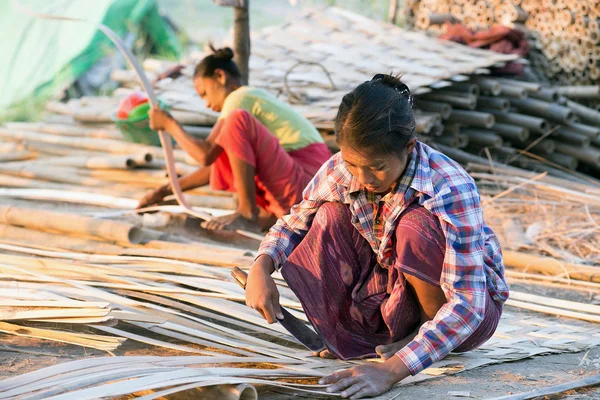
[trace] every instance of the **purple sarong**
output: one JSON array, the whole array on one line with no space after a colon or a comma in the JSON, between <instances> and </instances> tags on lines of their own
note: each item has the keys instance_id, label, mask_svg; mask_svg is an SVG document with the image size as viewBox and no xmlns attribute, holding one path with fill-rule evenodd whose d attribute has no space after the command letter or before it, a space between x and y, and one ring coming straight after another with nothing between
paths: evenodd
<instances>
[{"instance_id":1,"label":"purple sarong","mask_svg":"<svg viewBox=\"0 0 600 400\"><path fill-rule=\"evenodd\" d=\"M368 243L351 224L348 207L340 203L325 203L319 208L309 232L283 265L282 274L289 286L298 297L310 322L323 338L333 356L343 359L375 356L375 346L383 344L389 344L405 338L420 325L420 310L414 294L406 282L403 273L412 275L434 286L440 286L440 279L445 251L445 238L437 218L424 208L415 204L410 205L401 215L396 232L396 246L394 268L388 269L381 267ZM496 303L488 293L484 320L473 334L454 351L459 352L468 351L484 343L494 332L501 315L502 307Z\"/></svg>"}]
</instances>

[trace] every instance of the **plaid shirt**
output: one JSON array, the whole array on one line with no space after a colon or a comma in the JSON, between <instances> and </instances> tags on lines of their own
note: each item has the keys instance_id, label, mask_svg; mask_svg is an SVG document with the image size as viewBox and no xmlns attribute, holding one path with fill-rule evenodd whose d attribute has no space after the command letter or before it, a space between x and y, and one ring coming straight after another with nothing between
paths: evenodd
<instances>
[{"instance_id":1,"label":"plaid shirt","mask_svg":"<svg viewBox=\"0 0 600 400\"><path fill-rule=\"evenodd\" d=\"M446 240L445 254L440 284L448 301L438 312L434 319L423 324L415 338L397 353L413 375L419 372L444 357L469 337L481 323L485 308L486 291L490 292L495 301L501 304L507 300L509 291L504 278L504 268L499 243L493 231L484 223L478 190L471 177L454 161L424 144L418 142L411 155L406 171L390 193L382 197L365 191L346 167L339 152L324 164L303 193L303 201L292 208L291 213L277 222L260 246L259 255L270 255L278 270L309 230L316 212L323 202L341 202L348 205L352 215L352 224L369 243L382 267L392 268L394 247L393 240L399 216L413 200L439 218Z\"/></svg>"}]
</instances>

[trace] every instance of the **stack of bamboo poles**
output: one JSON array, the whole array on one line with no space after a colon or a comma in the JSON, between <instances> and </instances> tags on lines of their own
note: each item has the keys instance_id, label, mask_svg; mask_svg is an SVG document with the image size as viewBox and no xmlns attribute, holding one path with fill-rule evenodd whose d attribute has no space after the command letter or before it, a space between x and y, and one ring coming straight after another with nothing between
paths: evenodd
<instances>
[{"instance_id":1,"label":"stack of bamboo poles","mask_svg":"<svg viewBox=\"0 0 600 400\"><path fill-rule=\"evenodd\" d=\"M450 86L419 96L415 107L438 113L443 118L444 126L442 135L434 140L441 150L461 163L473 160L473 155L531 170L546 171L553 175L564 177L574 176L569 171L577 170L597 176L600 172L600 128L600 112L563 97L560 88L546 87L539 84L511 79L479 76L470 76L468 81L454 83ZM573 179L590 180L575 175Z\"/></svg>"},{"instance_id":2,"label":"stack of bamboo poles","mask_svg":"<svg viewBox=\"0 0 600 400\"><path fill-rule=\"evenodd\" d=\"M487 29L496 23L528 31L532 50L530 58L537 70L555 83L571 85L581 85L597 83L600 78L600 68L597 63L600 59L600 27L599 23L600 13L600 3L595 0L568 0L550 1L528 0L407 0L405 4L408 24L422 30L428 30L436 34L442 34L444 22L460 22L472 30ZM597 93L593 98L599 100Z\"/></svg>"}]
</instances>

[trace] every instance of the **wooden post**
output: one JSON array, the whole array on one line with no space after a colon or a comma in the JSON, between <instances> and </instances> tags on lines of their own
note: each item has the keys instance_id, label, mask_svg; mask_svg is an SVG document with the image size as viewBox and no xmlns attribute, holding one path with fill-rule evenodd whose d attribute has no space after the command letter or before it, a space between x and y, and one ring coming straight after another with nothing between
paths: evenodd
<instances>
[{"instance_id":1,"label":"wooden post","mask_svg":"<svg viewBox=\"0 0 600 400\"><path fill-rule=\"evenodd\" d=\"M250 46L249 1L251 0L244 0L242 7L234 7L234 49L235 57L234 59L240 70L243 82L246 86L249 81L249 68Z\"/></svg>"},{"instance_id":2,"label":"wooden post","mask_svg":"<svg viewBox=\"0 0 600 400\"><path fill-rule=\"evenodd\" d=\"M221 6L230 7L234 7L234 34L233 41L234 59L241 73L243 84L247 85L249 81L249 68L250 46L249 1L251 0L213 0L214 3Z\"/></svg>"},{"instance_id":3,"label":"wooden post","mask_svg":"<svg viewBox=\"0 0 600 400\"><path fill-rule=\"evenodd\" d=\"M390 23L395 25L396 23L398 7L398 0L390 0L389 15L389 21Z\"/></svg>"}]
</instances>

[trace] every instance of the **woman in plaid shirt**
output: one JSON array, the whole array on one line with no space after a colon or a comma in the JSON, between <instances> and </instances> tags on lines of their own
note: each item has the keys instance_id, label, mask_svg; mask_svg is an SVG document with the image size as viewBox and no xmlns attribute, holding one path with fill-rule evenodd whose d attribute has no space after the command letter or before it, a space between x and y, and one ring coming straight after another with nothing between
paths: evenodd
<instances>
[{"instance_id":1,"label":"woman in plaid shirt","mask_svg":"<svg viewBox=\"0 0 600 400\"><path fill-rule=\"evenodd\" d=\"M324 378L321 383L330 385L327 390L354 399L381 394L409 375L418 373L451 352L464 352L478 347L490 338L497 327L508 292L499 242L491 229L484 223L478 190L471 177L453 160L416 140L411 96L407 87L396 77L379 74L343 97L335 123L336 140L341 151L324 164L303 192L303 201L277 222L261 245L258 256L250 272L246 292L246 304L257 310L271 323L282 318L277 288L270 274L278 269L302 304L308 318L328 347L320 355L345 359L380 355L386 362L351 368Z\"/></svg>"}]
</instances>

